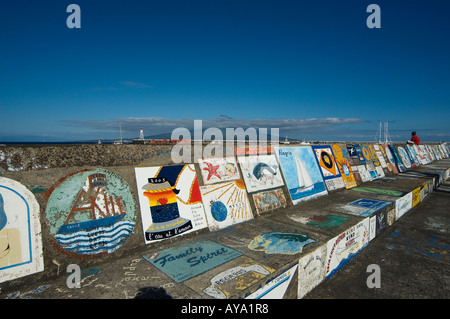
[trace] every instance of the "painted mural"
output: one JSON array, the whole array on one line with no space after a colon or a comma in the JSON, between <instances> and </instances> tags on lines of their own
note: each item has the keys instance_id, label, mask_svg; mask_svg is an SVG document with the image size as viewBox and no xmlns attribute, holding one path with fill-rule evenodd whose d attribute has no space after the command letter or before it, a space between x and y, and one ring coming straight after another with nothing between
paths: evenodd
<instances>
[{"instance_id":1,"label":"painted mural","mask_svg":"<svg viewBox=\"0 0 450 319\"><path fill-rule=\"evenodd\" d=\"M7 178L0 177L0 283L43 271L41 228L39 217L39 206L33 194L24 186L18 182Z\"/></svg>"},{"instance_id":2,"label":"painted mural","mask_svg":"<svg viewBox=\"0 0 450 319\"><path fill-rule=\"evenodd\" d=\"M275 155L269 155L237 156L248 193L251 193L278 187L283 186L284 184L282 176Z\"/></svg>"},{"instance_id":3,"label":"painted mural","mask_svg":"<svg viewBox=\"0 0 450 319\"><path fill-rule=\"evenodd\" d=\"M332 144L333 153L335 156L336 163L338 167L340 172L346 189L350 189L357 186L357 183L352 171L350 163L348 158L347 157L347 151L336 144Z\"/></svg>"},{"instance_id":4,"label":"painted mural","mask_svg":"<svg viewBox=\"0 0 450 319\"><path fill-rule=\"evenodd\" d=\"M380 145L376 144L373 145L374 150L382 168L385 168L389 170L388 167L388 165L382 151L380 147Z\"/></svg>"},{"instance_id":5,"label":"painted mural","mask_svg":"<svg viewBox=\"0 0 450 319\"><path fill-rule=\"evenodd\" d=\"M359 160L359 158L358 153L356 149L355 144L346 144L346 149L347 147L348 154L350 158Z\"/></svg>"},{"instance_id":6,"label":"painted mural","mask_svg":"<svg viewBox=\"0 0 450 319\"><path fill-rule=\"evenodd\" d=\"M270 211L287 206L287 202L282 189L278 187L278 189L266 191L259 192L252 195L258 215L259 214Z\"/></svg>"},{"instance_id":7,"label":"painted mural","mask_svg":"<svg viewBox=\"0 0 450 319\"><path fill-rule=\"evenodd\" d=\"M268 280L275 269L259 263L248 257L242 256L223 265L215 268L196 277L195 280L188 280L184 284L198 293L217 299L234 299L244 296L244 291L254 286L258 287L260 283Z\"/></svg>"},{"instance_id":8,"label":"painted mural","mask_svg":"<svg viewBox=\"0 0 450 319\"><path fill-rule=\"evenodd\" d=\"M306 245L316 242L317 241L311 238L306 235L289 233L283 233L275 232L273 233L263 234L254 238L247 247L250 249L256 251L262 251L268 254L287 254L291 255L296 254L301 252Z\"/></svg>"},{"instance_id":9,"label":"painted mural","mask_svg":"<svg viewBox=\"0 0 450 319\"><path fill-rule=\"evenodd\" d=\"M363 156L365 163L371 162L372 160L371 158L369 149L367 145L360 145L360 154Z\"/></svg>"},{"instance_id":10,"label":"painted mural","mask_svg":"<svg viewBox=\"0 0 450 319\"><path fill-rule=\"evenodd\" d=\"M390 202L379 201L370 199L360 199L355 201L339 207L341 208L341 212L353 215L362 217L366 217L370 216L377 211L391 204Z\"/></svg>"},{"instance_id":11,"label":"painted mural","mask_svg":"<svg viewBox=\"0 0 450 319\"><path fill-rule=\"evenodd\" d=\"M405 172L406 170L406 168L401 160L401 159L395 147L396 146L390 145L389 144L389 148L393 156L398 169L401 172Z\"/></svg>"},{"instance_id":12,"label":"painted mural","mask_svg":"<svg viewBox=\"0 0 450 319\"><path fill-rule=\"evenodd\" d=\"M206 185L200 187L209 228L212 231L218 230L253 218L252 212L243 180L233 181L211 185Z\"/></svg>"},{"instance_id":13,"label":"painted mural","mask_svg":"<svg viewBox=\"0 0 450 319\"><path fill-rule=\"evenodd\" d=\"M353 189L351 190L356 191L363 193L367 193L374 194L391 196L398 197L404 196L406 194L405 192L393 190L376 188L372 187L362 187L360 186Z\"/></svg>"},{"instance_id":14,"label":"painted mural","mask_svg":"<svg viewBox=\"0 0 450 319\"><path fill-rule=\"evenodd\" d=\"M199 165L200 169L203 179L204 184L211 184L219 182L223 182L240 179L240 175L237 163L235 157L227 157L225 158L217 158L203 159L199 159Z\"/></svg>"},{"instance_id":15,"label":"painted mural","mask_svg":"<svg viewBox=\"0 0 450 319\"><path fill-rule=\"evenodd\" d=\"M172 279L177 283L180 283L197 276L229 261L241 256L241 253L229 247L207 240L202 240L181 245L145 255L142 257L147 261Z\"/></svg>"},{"instance_id":16,"label":"painted mural","mask_svg":"<svg viewBox=\"0 0 450 319\"><path fill-rule=\"evenodd\" d=\"M405 149L406 152L412 167L414 168L418 166L418 163L412 147L409 146L411 145L405 145L404 149Z\"/></svg>"},{"instance_id":17,"label":"painted mural","mask_svg":"<svg viewBox=\"0 0 450 319\"><path fill-rule=\"evenodd\" d=\"M402 162L406 168L411 168L411 162L409 156L406 151L403 147L399 147L397 148L398 154Z\"/></svg>"},{"instance_id":18,"label":"painted mural","mask_svg":"<svg viewBox=\"0 0 450 319\"><path fill-rule=\"evenodd\" d=\"M383 208L370 217L370 235L369 240L373 239L377 236L383 231L385 230L387 223L387 208Z\"/></svg>"},{"instance_id":19,"label":"painted mural","mask_svg":"<svg viewBox=\"0 0 450 319\"><path fill-rule=\"evenodd\" d=\"M268 279L264 286L259 289L253 293L246 297L246 299L283 299L290 284L296 272L298 265L295 265L284 272L280 275L275 278Z\"/></svg>"},{"instance_id":20,"label":"painted mural","mask_svg":"<svg viewBox=\"0 0 450 319\"><path fill-rule=\"evenodd\" d=\"M354 144L353 147L355 151L356 155L355 159L359 160L359 162L361 165L365 165L366 163L367 157L364 156L361 145L357 144Z\"/></svg>"},{"instance_id":21,"label":"painted mural","mask_svg":"<svg viewBox=\"0 0 450 319\"><path fill-rule=\"evenodd\" d=\"M319 215L315 215L308 217L299 216L296 214L286 216L290 219L296 222L300 223L317 228L328 230L338 227L346 222L350 220L350 218L332 214Z\"/></svg>"},{"instance_id":22,"label":"painted mural","mask_svg":"<svg viewBox=\"0 0 450 319\"><path fill-rule=\"evenodd\" d=\"M384 150L385 153L389 163L392 169L392 171L394 174L398 174L399 173L397 167L395 163L395 160L393 155L388 145L380 145L382 151Z\"/></svg>"},{"instance_id":23,"label":"painted mural","mask_svg":"<svg viewBox=\"0 0 450 319\"><path fill-rule=\"evenodd\" d=\"M327 242L326 278L328 278L341 268L361 250L369 243L369 218L365 218L364 220Z\"/></svg>"},{"instance_id":24,"label":"painted mural","mask_svg":"<svg viewBox=\"0 0 450 319\"><path fill-rule=\"evenodd\" d=\"M359 172L356 164L354 159L350 158L348 158L349 166L350 164L351 171L353 175L357 185L361 184L362 183L362 179Z\"/></svg>"},{"instance_id":25,"label":"painted mural","mask_svg":"<svg viewBox=\"0 0 450 319\"><path fill-rule=\"evenodd\" d=\"M367 169L365 165L358 165L357 168L359 174L361 178L362 182L367 182L372 180L371 174L370 173Z\"/></svg>"},{"instance_id":26,"label":"painted mural","mask_svg":"<svg viewBox=\"0 0 450 319\"><path fill-rule=\"evenodd\" d=\"M306 200L316 198L322 196L329 194L328 193L311 147L280 147L276 149L276 153L281 166L288 190L294 205Z\"/></svg>"},{"instance_id":27,"label":"painted mural","mask_svg":"<svg viewBox=\"0 0 450 319\"><path fill-rule=\"evenodd\" d=\"M136 205L128 185L118 174L99 168L94 170L86 170L69 174L60 180L45 194L48 199L45 213L50 232L54 237L53 245L61 251L71 256L82 257L103 255L114 252L126 241L133 231L136 220Z\"/></svg>"},{"instance_id":28,"label":"painted mural","mask_svg":"<svg viewBox=\"0 0 450 319\"><path fill-rule=\"evenodd\" d=\"M298 298L301 299L309 292L318 285L325 279L326 270L327 250L327 245L322 245L314 251L301 257L298 264Z\"/></svg>"},{"instance_id":29,"label":"painted mural","mask_svg":"<svg viewBox=\"0 0 450 319\"><path fill-rule=\"evenodd\" d=\"M411 192L400 198L395 201L396 215L396 220L400 219L400 218L412 208L413 202L413 192Z\"/></svg>"},{"instance_id":30,"label":"painted mural","mask_svg":"<svg viewBox=\"0 0 450 319\"><path fill-rule=\"evenodd\" d=\"M146 244L185 234L207 227L203 204L195 168L193 164L186 165L164 166L135 168L135 172L139 198L143 229Z\"/></svg>"},{"instance_id":31,"label":"painted mural","mask_svg":"<svg viewBox=\"0 0 450 319\"><path fill-rule=\"evenodd\" d=\"M337 164L331 147L327 145L313 145L312 149L314 153L321 173L328 190L330 191L342 188L345 186L339 169Z\"/></svg>"}]
</instances>

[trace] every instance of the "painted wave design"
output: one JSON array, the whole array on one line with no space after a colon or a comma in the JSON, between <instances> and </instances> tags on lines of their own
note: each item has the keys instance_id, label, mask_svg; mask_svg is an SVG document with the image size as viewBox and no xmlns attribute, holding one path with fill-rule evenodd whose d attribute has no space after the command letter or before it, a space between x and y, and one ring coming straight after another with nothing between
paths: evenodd
<instances>
[{"instance_id":1,"label":"painted wave design","mask_svg":"<svg viewBox=\"0 0 450 319\"><path fill-rule=\"evenodd\" d=\"M101 227L93 229L89 231L83 230L70 234L58 234L55 236L60 246L69 251L79 254L96 254L104 252L110 253L117 249L122 242L132 233L135 224L125 221L118 222L109 227Z\"/></svg>"}]
</instances>

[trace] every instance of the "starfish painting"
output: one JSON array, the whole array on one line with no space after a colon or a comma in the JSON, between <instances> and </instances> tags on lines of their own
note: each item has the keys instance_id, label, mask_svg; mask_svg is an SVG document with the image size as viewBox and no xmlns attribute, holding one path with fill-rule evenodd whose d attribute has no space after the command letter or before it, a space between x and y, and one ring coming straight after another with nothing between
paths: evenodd
<instances>
[{"instance_id":1,"label":"starfish painting","mask_svg":"<svg viewBox=\"0 0 450 319\"><path fill-rule=\"evenodd\" d=\"M204 168L202 169L208 171L208 175L207 180L209 181L210 179L213 175L219 177L217 178L221 179L221 177L218 173L217 170L219 167L219 165L214 166L210 163L206 162L205 163L207 166L207 168Z\"/></svg>"}]
</instances>

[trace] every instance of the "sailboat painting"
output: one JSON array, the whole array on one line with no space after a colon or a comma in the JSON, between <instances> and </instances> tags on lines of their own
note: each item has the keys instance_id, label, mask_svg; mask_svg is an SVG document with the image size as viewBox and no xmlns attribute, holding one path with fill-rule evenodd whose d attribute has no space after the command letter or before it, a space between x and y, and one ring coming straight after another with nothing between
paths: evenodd
<instances>
[{"instance_id":1,"label":"sailboat painting","mask_svg":"<svg viewBox=\"0 0 450 319\"><path fill-rule=\"evenodd\" d=\"M278 158L293 204L298 204L299 202L319 197L327 194L327 191L312 150L311 146L302 146L300 147L279 147L275 148L276 154Z\"/></svg>"}]
</instances>

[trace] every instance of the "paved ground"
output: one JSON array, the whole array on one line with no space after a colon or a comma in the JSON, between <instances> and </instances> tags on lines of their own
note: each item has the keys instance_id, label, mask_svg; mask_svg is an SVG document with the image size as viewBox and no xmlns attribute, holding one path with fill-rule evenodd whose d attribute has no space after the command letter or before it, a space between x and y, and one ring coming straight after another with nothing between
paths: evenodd
<instances>
[{"instance_id":1,"label":"paved ground","mask_svg":"<svg viewBox=\"0 0 450 319\"><path fill-rule=\"evenodd\" d=\"M450 240L449 236L450 224L450 182L447 182L426 198L421 204L414 208L405 215L390 228L377 237L342 269L329 279L323 282L305 297L314 299L319 298L371 299L380 298L389 299L393 298L398 299L409 298L420 299L424 298L445 299L450 298ZM368 278L371 283L375 283L376 270L367 271L368 266L374 264L379 265L380 281L380 288L368 288L367 283Z\"/></svg>"}]
</instances>

